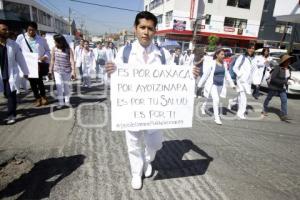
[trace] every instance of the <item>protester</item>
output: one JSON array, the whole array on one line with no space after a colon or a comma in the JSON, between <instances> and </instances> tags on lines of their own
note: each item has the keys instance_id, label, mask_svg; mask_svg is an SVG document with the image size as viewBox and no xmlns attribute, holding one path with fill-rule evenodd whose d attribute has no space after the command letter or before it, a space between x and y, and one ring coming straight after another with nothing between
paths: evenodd
<instances>
[{"instance_id":1,"label":"protester","mask_svg":"<svg viewBox=\"0 0 300 200\"><path fill-rule=\"evenodd\" d=\"M83 82L83 86L86 87L90 88L91 86L91 71L93 66L94 60L94 54L92 50L92 49L89 48L89 42L86 40L85 40L83 45L83 49L81 54L80 63L81 67L82 65Z\"/></svg>"},{"instance_id":2,"label":"protester","mask_svg":"<svg viewBox=\"0 0 300 200\"><path fill-rule=\"evenodd\" d=\"M196 48L194 51L195 56L194 59L194 65L198 67L200 71L199 77L196 79L195 90L195 97L197 98L199 98L203 95L201 94L202 90L196 86L198 85L198 84L200 80L200 78L203 74L203 65L204 61L206 58L206 53L204 48Z\"/></svg>"},{"instance_id":3,"label":"protester","mask_svg":"<svg viewBox=\"0 0 300 200\"><path fill-rule=\"evenodd\" d=\"M214 115L216 124L222 125L221 119L219 113L219 97L221 97L225 98L227 90L226 89L226 85L227 85L226 81L228 81L231 87L235 88L234 82L232 80L227 67L227 63L224 62L224 57L225 57L223 49L218 49L215 53L213 59L203 63L208 66L204 66L205 71L204 72L198 84L199 89L200 88L205 84L204 91L204 96L208 99L210 95L212 98ZM205 109L205 108L207 101L202 105L202 110Z\"/></svg>"},{"instance_id":4,"label":"protester","mask_svg":"<svg viewBox=\"0 0 300 200\"><path fill-rule=\"evenodd\" d=\"M104 83L105 70L104 68L107 61L107 57L106 50L101 42L99 42L98 41L97 46L94 50L95 64L96 78L97 80L100 79L100 82L101 84Z\"/></svg>"},{"instance_id":5,"label":"protester","mask_svg":"<svg viewBox=\"0 0 300 200\"><path fill-rule=\"evenodd\" d=\"M76 78L74 58L74 55L72 50L66 40L64 36L60 34L57 34L53 36L55 43L55 48L54 46L51 52L51 59L49 71L49 76L52 77L54 73L54 75L57 92L58 102L59 100L58 108L59 108L65 105L70 105L70 83L71 78L74 79Z\"/></svg>"},{"instance_id":6,"label":"protester","mask_svg":"<svg viewBox=\"0 0 300 200\"><path fill-rule=\"evenodd\" d=\"M251 94L252 74L255 67L255 57L254 53L255 49L255 45L250 43L245 54L239 56L236 61L233 67L233 70L236 75L236 79L237 87L238 97L234 99L229 99L229 103L228 108L230 108L233 103L233 102L238 101L238 106L237 117L240 119L246 119L245 115L247 103L247 94Z\"/></svg>"},{"instance_id":7,"label":"protester","mask_svg":"<svg viewBox=\"0 0 300 200\"><path fill-rule=\"evenodd\" d=\"M83 81L83 75L81 61L82 50L83 50L84 39L80 39L80 41L79 45L76 46L74 52L74 57L75 65L80 76L80 79L82 83Z\"/></svg>"},{"instance_id":8,"label":"protester","mask_svg":"<svg viewBox=\"0 0 300 200\"><path fill-rule=\"evenodd\" d=\"M269 48L265 47L267 48L263 48L262 53L262 55L258 56L256 56L256 63L258 64L254 65L257 67L254 69L253 76L253 81L254 89L252 94L255 99L258 99L260 94L259 95L260 85L262 83L264 75L266 71L266 70L270 68L271 57L269 55L270 51Z\"/></svg>"},{"instance_id":9,"label":"protester","mask_svg":"<svg viewBox=\"0 0 300 200\"><path fill-rule=\"evenodd\" d=\"M187 53L183 56L183 65L187 65L192 66L194 61L194 54L191 53L193 52L189 49L188 51L187 49Z\"/></svg>"},{"instance_id":10,"label":"protester","mask_svg":"<svg viewBox=\"0 0 300 200\"><path fill-rule=\"evenodd\" d=\"M107 60L109 61L113 61L116 57L117 52L116 48L115 48L113 43L112 42L108 42L106 50L107 56Z\"/></svg>"},{"instance_id":11,"label":"protester","mask_svg":"<svg viewBox=\"0 0 300 200\"><path fill-rule=\"evenodd\" d=\"M24 78L28 79L28 69L20 48L18 44L14 41L8 38L8 26L4 21L0 21L0 68L1 66L0 75L0 92L4 91L4 95L7 99L7 106L8 108L6 124L11 124L15 123L17 112L16 114L17 102L16 90L17 82L16 77L19 72L18 67L19 66Z\"/></svg>"},{"instance_id":12,"label":"protester","mask_svg":"<svg viewBox=\"0 0 300 200\"><path fill-rule=\"evenodd\" d=\"M149 12L144 11L137 14L134 25L135 33L138 40L133 43L127 59L123 57L123 52L126 47L123 47L118 53L114 62L107 62L106 69L109 75L115 71L118 64L127 63L133 65L154 64L173 64L172 58L167 50L156 47L152 42L154 36L156 31L157 20L156 16ZM152 175L152 168L151 161L153 161L157 150L161 149L163 138L162 133L158 130L146 130L142 131L128 130L125 132L131 169L132 179L131 184L133 189L142 189L142 176L149 177ZM194 66L194 74L199 75L199 69ZM162 57L166 57L163 62Z\"/></svg>"},{"instance_id":13,"label":"protester","mask_svg":"<svg viewBox=\"0 0 300 200\"><path fill-rule=\"evenodd\" d=\"M48 45L45 39L40 36L36 33L38 28L37 23L33 22L30 22L27 27L27 32L24 34L20 34L17 38L17 42L21 48L23 53L25 52L28 53L38 53L38 60L35 62L38 62L39 66L39 77L37 78L29 78L30 85L34 95L35 99L35 106L38 107L42 105L47 105L48 101L46 97L45 87L43 81L43 71L48 71L49 65L48 65L50 57L50 50ZM25 59L27 58L24 55Z\"/></svg>"},{"instance_id":14,"label":"protester","mask_svg":"<svg viewBox=\"0 0 300 200\"><path fill-rule=\"evenodd\" d=\"M263 110L262 112L263 116L267 116L268 107L269 103L273 97L278 95L280 96L281 104L281 115L280 117L282 121L286 121L288 120L287 113L287 95L286 91L287 91L289 85L293 83L293 81L291 78L291 72L290 67L291 59L292 57L286 54L280 57L279 66L275 66L271 74L268 91L268 94L264 102L263 106Z\"/></svg>"},{"instance_id":15,"label":"protester","mask_svg":"<svg viewBox=\"0 0 300 200\"><path fill-rule=\"evenodd\" d=\"M175 51L175 52L172 57L174 64L179 65L183 65L183 57L181 53L181 49L180 48L176 48Z\"/></svg>"}]
</instances>

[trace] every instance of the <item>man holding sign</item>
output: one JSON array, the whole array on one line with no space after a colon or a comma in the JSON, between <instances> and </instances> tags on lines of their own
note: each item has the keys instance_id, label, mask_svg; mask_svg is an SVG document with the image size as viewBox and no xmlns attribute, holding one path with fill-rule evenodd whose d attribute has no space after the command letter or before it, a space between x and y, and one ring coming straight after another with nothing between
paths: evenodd
<instances>
[{"instance_id":1,"label":"man holding sign","mask_svg":"<svg viewBox=\"0 0 300 200\"><path fill-rule=\"evenodd\" d=\"M118 69L118 73L113 74L112 81L112 94L116 91L113 87L113 83L115 78L121 79L120 69L124 70L124 77L127 74L126 69L122 66L127 63L133 67L153 65L153 68L163 65L168 65L173 64L172 58L168 51L157 47L151 42L156 32L157 19L151 12L144 11L137 14L134 25L135 33L138 40L134 42L131 46L126 46L120 49L114 62L108 62L106 65L106 70L109 76ZM131 184L133 189L142 189L142 176L149 177L152 175L152 170L151 161L153 161L156 153L162 146L162 140L163 142L162 133L158 130L149 128L148 131L131 126L127 126L125 129L126 139L132 176ZM163 74L163 70L158 74L154 73L155 69L150 72L151 76L144 72L144 83L153 82L154 76L166 76L166 78L170 78L170 76L189 76L188 72L176 73L178 72L167 69ZM167 90L166 87L155 83L155 85L149 85L146 87L142 85L134 90L136 92L145 93L147 89L152 90L160 90L160 92ZM184 87L178 86L169 86L169 89L185 90ZM194 66L192 76L199 76L199 70ZM134 117L143 117L142 112L138 113L136 112ZM167 105L169 101L165 100L161 104ZM126 116L120 115L126 121ZM124 101L124 105L128 105L128 102ZM122 104L121 99L119 103L120 106ZM168 115L172 115L171 111ZM194 86L189 87L194 89ZM149 114L155 114L154 112Z\"/></svg>"}]
</instances>

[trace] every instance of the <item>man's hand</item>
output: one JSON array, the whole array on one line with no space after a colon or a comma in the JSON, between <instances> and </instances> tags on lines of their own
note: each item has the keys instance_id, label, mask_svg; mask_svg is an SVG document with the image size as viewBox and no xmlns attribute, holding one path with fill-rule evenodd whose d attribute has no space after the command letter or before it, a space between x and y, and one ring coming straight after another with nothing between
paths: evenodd
<instances>
[{"instance_id":1,"label":"man's hand","mask_svg":"<svg viewBox=\"0 0 300 200\"><path fill-rule=\"evenodd\" d=\"M42 62L46 62L48 59L48 57L44 56L43 56L38 59Z\"/></svg>"},{"instance_id":2,"label":"man's hand","mask_svg":"<svg viewBox=\"0 0 300 200\"><path fill-rule=\"evenodd\" d=\"M23 78L28 79L28 75L23 75Z\"/></svg>"},{"instance_id":3,"label":"man's hand","mask_svg":"<svg viewBox=\"0 0 300 200\"><path fill-rule=\"evenodd\" d=\"M116 67L115 63L109 61L109 62L106 63L105 68L108 75L109 78L111 74L115 72L116 68Z\"/></svg>"},{"instance_id":4,"label":"man's hand","mask_svg":"<svg viewBox=\"0 0 300 200\"><path fill-rule=\"evenodd\" d=\"M199 76L200 72L200 69L198 67L194 66L193 69L193 74L195 79Z\"/></svg>"}]
</instances>

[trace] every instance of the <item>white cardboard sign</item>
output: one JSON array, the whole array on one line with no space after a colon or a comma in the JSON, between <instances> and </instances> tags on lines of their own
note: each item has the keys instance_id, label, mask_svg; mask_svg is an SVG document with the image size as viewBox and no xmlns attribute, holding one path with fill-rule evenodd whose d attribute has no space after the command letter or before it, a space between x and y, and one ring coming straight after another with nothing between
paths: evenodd
<instances>
[{"instance_id":1,"label":"white cardboard sign","mask_svg":"<svg viewBox=\"0 0 300 200\"><path fill-rule=\"evenodd\" d=\"M24 57L27 65L28 67L29 73L28 77L31 78L37 78L39 77L38 68L38 53L31 53L23 52Z\"/></svg>"},{"instance_id":2,"label":"white cardboard sign","mask_svg":"<svg viewBox=\"0 0 300 200\"><path fill-rule=\"evenodd\" d=\"M111 101L112 123L112 131L131 130L166 129L175 128L183 128L192 127L194 99L195 81L192 72L192 66L164 65L154 65L132 66L126 64L116 66L117 70L111 75Z\"/></svg>"}]
</instances>

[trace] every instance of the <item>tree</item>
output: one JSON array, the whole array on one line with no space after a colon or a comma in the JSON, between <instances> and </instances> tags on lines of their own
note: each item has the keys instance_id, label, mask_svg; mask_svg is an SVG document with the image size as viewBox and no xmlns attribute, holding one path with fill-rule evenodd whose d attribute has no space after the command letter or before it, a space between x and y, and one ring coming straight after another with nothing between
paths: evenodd
<instances>
[{"instance_id":1,"label":"tree","mask_svg":"<svg viewBox=\"0 0 300 200\"><path fill-rule=\"evenodd\" d=\"M208 38L208 51L215 51L217 44L217 43L219 39L220 38L214 35L210 35Z\"/></svg>"}]
</instances>

